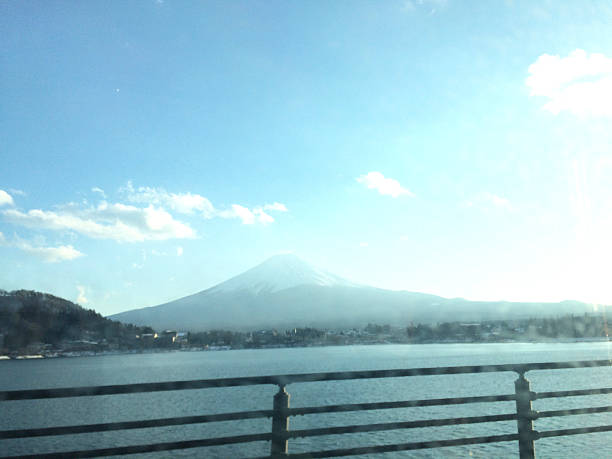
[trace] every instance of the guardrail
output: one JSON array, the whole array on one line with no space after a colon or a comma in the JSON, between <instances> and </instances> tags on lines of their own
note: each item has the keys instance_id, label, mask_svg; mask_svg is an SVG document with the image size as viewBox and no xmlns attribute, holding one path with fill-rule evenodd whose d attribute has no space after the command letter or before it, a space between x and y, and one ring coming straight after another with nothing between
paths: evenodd
<instances>
[{"instance_id":1,"label":"guardrail","mask_svg":"<svg viewBox=\"0 0 612 459\"><path fill-rule=\"evenodd\" d=\"M272 418L271 432L181 441L22 456L30 458L75 458L133 454L263 441L271 441L270 457L312 458L344 456L512 441L517 441L520 459L535 457L534 442L540 438L612 431L612 425L543 431L534 430L533 421L542 418L594 413L612 412L612 406L606 406L537 412L532 409L532 402L537 399L604 394L612 394L612 387L592 389L545 392L533 392L525 375L527 371L612 366L611 360L472 366L296 374L136 384L31 390L0 391L0 402L7 401L107 395L258 385L276 385L280 388L273 397L273 410L262 410L120 422L0 431L0 439L25 438L182 425L261 418ZM286 386L293 383L404 377L431 375L449 375L491 372L517 372L514 394L333 405L296 408L290 408ZM288 441L295 438L353 433L492 422L517 420L517 433L444 440L368 446L288 454ZM477 403L515 401L516 413L505 414L354 425L297 430L289 430L289 418L299 415Z\"/></svg>"}]
</instances>

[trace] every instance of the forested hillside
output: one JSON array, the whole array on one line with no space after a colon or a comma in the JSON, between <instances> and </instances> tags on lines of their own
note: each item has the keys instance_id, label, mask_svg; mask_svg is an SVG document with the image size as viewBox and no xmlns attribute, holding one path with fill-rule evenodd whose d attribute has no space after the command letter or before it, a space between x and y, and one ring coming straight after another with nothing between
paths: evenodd
<instances>
[{"instance_id":1,"label":"forested hillside","mask_svg":"<svg viewBox=\"0 0 612 459\"><path fill-rule=\"evenodd\" d=\"M56 346L62 343L78 341L86 341L98 344L103 343L111 347L120 348L133 347L136 343L136 335L153 332L149 327L139 327L110 320L103 317L92 309L86 309L72 302L48 294L26 290L7 292L0 289L0 332L3 336L3 348L10 350L16 350L25 348L36 343L47 344Z\"/></svg>"}]
</instances>

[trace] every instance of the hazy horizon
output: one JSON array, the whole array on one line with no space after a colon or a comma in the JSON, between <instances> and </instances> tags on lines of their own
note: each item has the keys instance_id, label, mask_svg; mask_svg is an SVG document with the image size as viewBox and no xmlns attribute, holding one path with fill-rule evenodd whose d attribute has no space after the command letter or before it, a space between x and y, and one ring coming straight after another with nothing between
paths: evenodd
<instances>
[{"instance_id":1,"label":"hazy horizon","mask_svg":"<svg viewBox=\"0 0 612 459\"><path fill-rule=\"evenodd\" d=\"M305 259L293 253L282 252L282 253L275 254L243 272L238 273L220 282L203 288L197 291L191 292L180 297L174 298L164 302L139 306L135 308L126 309L121 311L116 311L119 313L136 309L152 307L167 303L214 289L235 279L239 278L265 264L277 257L282 257L286 255L290 255L297 258L314 269L322 269L323 267L312 265ZM436 295L442 298L454 300L456 299L480 302L512 302L503 298L487 298L475 300L471 298L459 297L445 297L440 295ZM324 272L340 279L359 287L382 288L363 283L353 283L351 279L347 279L325 270ZM418 292L405 289L394 289L383 289L395 292L403 292L420 293L430 295L435 295L428 292ZM541 303L550 303L552 304L566 301L570 302L574 301L581 302L580 299L570 298L557 301L544 301ZM526 299L520 302L532 302L537 303L539 302ZM609 304L600 304L603 306L612 306Z\"/></svg>"}]
</instances>

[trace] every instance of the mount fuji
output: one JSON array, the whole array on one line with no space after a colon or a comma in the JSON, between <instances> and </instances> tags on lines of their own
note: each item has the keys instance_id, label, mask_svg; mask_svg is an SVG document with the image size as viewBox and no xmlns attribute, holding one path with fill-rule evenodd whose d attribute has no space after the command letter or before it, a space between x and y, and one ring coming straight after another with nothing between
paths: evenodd
<instances>
[{"instance_id":1,"label":"mount fuji","mask_svg":"<svg viewBox=\"0 0 612 459\"><path fill-rule=\"evenodd\" d=\"M175 329L196 331L213 329L252 330L265 328L306 327L332 328L362 326L368 323L406 325L412 322L469 321L592 312L592 306L579 302L541 303L477 302L460 299L449 299L422 293L386 290L358 284L312 266L294 255L287 254L275 256L249 270L211 288L161 305L132 310L109 316L113 320L140 325L147 325L157 329Z\"/></svg>"},{"instance_id":2,"label":"mount fuji","mask_svg":"<svg viewBox=\"0 0 612 459\"><path fill-rule=\"evenodd\" d=\"M208 290L208 292L219 292L248 291L255 294L272 293L302 285L359 287L358 285L340 277L309 265L296 256L291 254L275 255L259 265Z\"/></svg>"}]
</instances>

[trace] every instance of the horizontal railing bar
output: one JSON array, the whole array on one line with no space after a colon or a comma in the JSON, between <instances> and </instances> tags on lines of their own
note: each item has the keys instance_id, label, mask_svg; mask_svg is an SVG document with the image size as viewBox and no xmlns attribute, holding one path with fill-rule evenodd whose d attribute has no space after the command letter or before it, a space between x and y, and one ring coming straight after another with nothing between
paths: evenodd
<instances>
[{"instance_id":1,"label":"horizontal railing bar","mask_svg":"<svg viewBox=\"0 0 612 459\"><path fill-rule=\"evenodd\" d=\"M537 432L537 438L541 438L561 436L574 435L579 434L592 433L605 432L612 431L612 425L607 425L601 426L579 428L565 429L549 431L541 431Z\"/></svg>"},{"instance_id":2,"label":"horizontal railing bar","mask_svg":"<svg viewBox=\"0 0 612 459\"><path fill-rule=\"evenodd\" d=\"M479 403L507 401L514 401L516 398L515 394L510 394L506 395L482 396L449 398L414 400L407 401L385 402L363 403L321 406L317 407L309 407L291 408L283 412L290 416L325 413L357 411L403 408L433 406L458 404Z\"/></svg>"},{"instance_id":3,"label":"horizontal railing bar","mask_svg":"<svg viewBox=\"0 0 612 459\"><path fill-rule=\"evenodd\" d=\"M37 437L133 429L183 425L191 424L271 417L273 410L252 411L169 418L84 425L32 429L0 431L0 439ZM353 426L345 426L346 432L332 432L324 428L307 431L291 431L289 438L341 433L362 432L373 430L389 430L405 428L424 427L483 422L489 422L515 419L516 415L502 415L504 419L492 419L496 416L432 420L414 421L404 423L389 423ZM455 403L469 403L460 399L417 400L415 401L372 403L366 404L344 405L292 409L285 411L289 415L346 411L379 409L412 406L425 406ZM536 418L611 412L612 406L597 407L537 412ZM466 399L497 401L501 400L514 400L514 395L500 396L470 397ZM389 428L380 428L387 425ZM313 433L319 431L324 433ZM395 424L399 427L392 427ZM373 429L363 429L368 427Z\"/></svg>"},{"instance_id":4,"label":"horizontal railing bar","mask_svg":"<svg viewBox=\"0 0 612 459\"><path fill-rule=\"evenodd\" d=\"M333 457L347 456L400 451L414 450L466 445L512 441L518 440L518 434L506 434L481 437L472 437L457 439L408 443L360 447L310 452L309 453L287 454L285 457L297 459Z\"/></svg>"},{"instance_id":5,"label":"horizontal railing bar","mask_svg":"<svg viewBox=\"0 0 612 459\"><path fill-rule=\"evenodd\" d=\"M536 419L541 418L573 415L588 414L608 412L612 412L612 406L604 406L600 407L584 408L547 411L539 411L536 415Z\"/></svg>"},{"instance_id":6,"label":"horizontal railing bar","mask_svg":"<svg viewBox=\"0 0 612 459\"><path fill-rule=\"evenodd\" d=\"M98 432L134 429L184 425L190 424L214 422L271 417L273 410L261 410L259 411L250 411L204 415L144 420L94 424L73 426L65 426L45 428L0 431L0 439L37 437Z\"/></svg>"},{"instance_id":7,"label":"horizontal railing bar","mask_svg":"<svg viewBox=\"0 0 612 459\"><path fill-rule=\"evenodd\" d=\"M245 377L150 383L47 389L0 391L0 401L71 397L121 394L221 387L231 387L249 385L273 384L283 386L291 383L399 377L436 375L480 373L510 371L521 373L533 370L562 369L569 368L611 366L610 360L596 360L592 361L558 362L517 364L422 368L387 370L359 371L314 373Z\"/></svg>"},{"instance_id":8,"label":"horizontal railing bar","mask_svg":"<svg viewBox=\"0 0 612 459\"><path fill-rule=\"evenodd\" d=\"M260 377L234 378L186 381L178 381L155 383L142 383L122 385L114 385L49 389L4 391L0 392L0 401L29 400L38 399L74 397L143 393L152 392L182 390L210 388L217 387L233 387L245 385L272 384L276 384L272 377L268 376Z\"/></svg>"},{"instance_id":9,"label":"horizontal railing bar","mask_svg":"<svg viewBox=\"0 0 612 459\"><path fill-rule=\"evenodd\" d=\"M164 451L224 445L262 441L269 441L272 437L272 433L261 433L236 436L181 441L128 446L86 450L29 455L9 456L1 457L0 459L18 458L23 459L54 459L98 457L133 454Z\"/></svg>"},{"instance_id":10,"label":"horizontal railing bar","mask_svg":"<svg viewBox=\"0 0 612 459\"><path fill-rule=\"evenodd\" d=\"M534 393L534 400L548 398L564 397L577 396L596 395L612 393L612 388L599 388L595 389L575 390L544 392Z\"/></svg>"},{"instance_id":11,"label":"horizontal railing bar","mask_svg":"<svg viewBox=\"0 0 612 459\"><path fill-rule=\"evenodd\" d=\"M213 415L194 416L111 423L22 430L0 431L0 438L4 439L71 434L168 426L234 420L269 417L274 413L270 410L228 413ZM286 438L293 438L387 430L441 426L457 424L463 424L515 420L516 414L497 415L446 419L439 419L390 423L372 424L290 431ZM612 411L612 406L585 408L537 412L536 418L597 413Z\"/></svg>"},{"instance_id":12,"label":"horizontal railing bar","mask_svg":"<svg viewBox=\"0 0 612 459\"><path fill-rule=\"evenodd\" d=\"M287 432L286 438L295 438L354 433L393 430L413 428L433 427L442 426L479 423L516 420L516 413L479 416L456 418L432 419L428 420L410 421L371 424L363 425L353 425L337 427L329 427L300 430L294 430Z\"/></svg>"}]
</instances>

